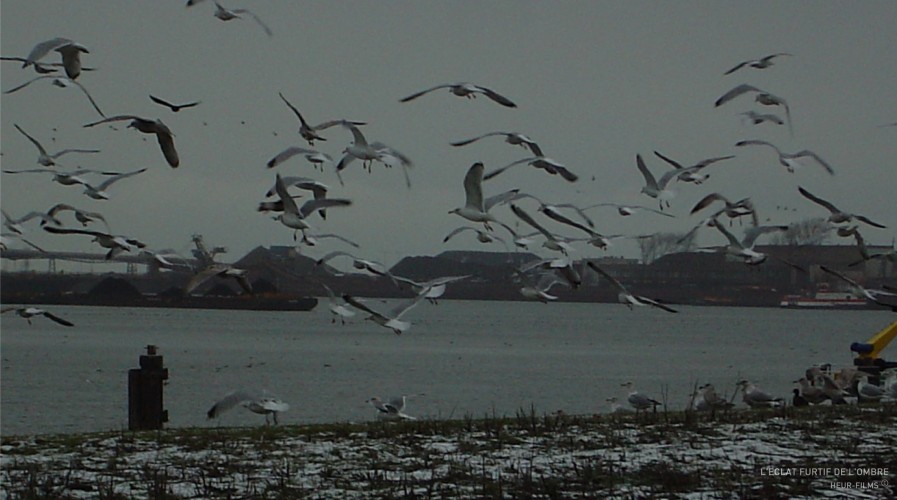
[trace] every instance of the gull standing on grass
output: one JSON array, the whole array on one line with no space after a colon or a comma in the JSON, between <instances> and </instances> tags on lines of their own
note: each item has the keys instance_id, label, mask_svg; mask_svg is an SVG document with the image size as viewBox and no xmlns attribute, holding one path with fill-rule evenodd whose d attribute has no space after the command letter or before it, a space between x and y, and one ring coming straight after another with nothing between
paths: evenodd
<instances>
[{"instance_id":1,"label":"gull standing on grass","mask_svg":"<svg viewBox=\"0 0 897 500\"><path fill-rule=\"evenodd\" d=\"M238 405L241 405L254 413L261 414L265 416L266 425L269 424L269 415L273 416L273 423L278 425L277 415L281 412L286 411L290 408L289 405L272 395L263 390L261 393L244 391L234 391L226 395L212 406L207 412L207 418L210 419L218 417L223 413Z\"/></svg>"},{"instance_id":2,"label":"gull standing on grass","mask_svg":"<svg viewBox=\"0 0 897 500\"><path fill-rule=\"evenodd\" d=\"M677 313L678 311L655 300L647 297L635 295L628 291L626 287L612 276L602 269L592 261L587 261L587 266L600 275L606 278L618 291L618 301L626 305L631 309L635 306L652 306L671 313Z\"/></svg>"},{"instance_id":3,"label":"gull standing on grass","mask_svg":"<svg viewBox=\"0 0 897 500\"><path fill-rule=\"evenodd\" d=\"M736 385L742 392L742 401L752 408L773 408L783 406L783 399L779 397L774 397L758 388L748 380L741 380Z\"/></svg>"},{"instance_id":4,"label":"gull standing on grass","mask_svg":"<svg viewBox=\"0 0 897 500\"><path fill-rule=\"evenodd\" d=\"M132 115L119 115L83 125L85 127L92 127L104 123L127 120L132 120L127 127L135 129L143 133L156 135L157 141L167 162L172 168L176 168L179 164L179 158L174 144L172 131L160 120L152 120Z\"/></svg>"},{"instance_id":5,"label":"gull standing on grass","mask_svg":"<svg viewBox=\"0 0 897 500\"><path fill-rule=\"evenodd\" d=\"M20 127L16 124L13 126L30 141L38 150L40 154L37 161L41 165L48 167L56 165L55 160L61 156L70 153L99 153L99 150L91 149L65 149L53 154L48 154L47 150L43 147L41 143L27 133Z\"/></svg>"},{"instance_id":6,"label":"gull standing on grass","mask_svg":"<svg viewBox=\"0 0 897 500\"><path fill-rule=\"evenodd\" d=\"M420 302L425 297L426 293L420 293L413 298L400 302L397 306L393 307L390 311L383 313L376 311L357 299L347 294L343 294L343 299L350 305L368 313L369 315L366 319L373 321L379 325L392 330L396 335L400 335L409 329L412 325L410 322L402 321L401 317Z\"/></svg>"},{"instance_id":7,"label":"gull standing on grass","mask_svg":"<svg viewBox=\"0 0 897 500\"><path fill-rule=\"evenodd\" d=\"M458 82L460 83L441 84L412 94L401 99L400 102L408 102L432 91L443 88L448 88L451 93L460 97L475 98L477 94L482 94L486 96L497 103L507 107L516 108L516 104L507 98L488 88L481 86L465 82Z\"/></svg>"},{"instance_id":8,"label":"gull standing on grass","mask_svg":"<svg viewBox=\"0 0 897 500\"><path fill-rule=\"evenodd\" d=\"M634 383L630 381L621 384L621 387L624 387L628 392L627 400L629 403L637 412L641 410L654 409L662 403L640 393L634 388Z\"/></svg>"}]
</instances>

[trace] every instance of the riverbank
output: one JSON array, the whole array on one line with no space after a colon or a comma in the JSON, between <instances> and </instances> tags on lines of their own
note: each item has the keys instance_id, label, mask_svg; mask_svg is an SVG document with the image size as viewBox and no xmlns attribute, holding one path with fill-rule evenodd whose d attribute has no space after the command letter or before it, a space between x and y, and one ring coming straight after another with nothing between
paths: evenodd
<instances>
[{"instance_id":1,"label":"riverbank","mask_svg":"<svg viewBox=\"0 0 897 500\"><path fill-rule=\"evenodd\" d=\"M190 428L134 433L127 431L55 436L11 436L2 438L2 498L277 498L514 497L560 497L583 496L628 498L655 495L690 498L851 496L869 498L893 496L897 490L897 404L868 406L789 408L764 411L746 410L712 414L684 412L593 416L540 415L522 410L512 417L469 417L459 420L433 420L210 429Z\"/></svg>"}]
</instances>

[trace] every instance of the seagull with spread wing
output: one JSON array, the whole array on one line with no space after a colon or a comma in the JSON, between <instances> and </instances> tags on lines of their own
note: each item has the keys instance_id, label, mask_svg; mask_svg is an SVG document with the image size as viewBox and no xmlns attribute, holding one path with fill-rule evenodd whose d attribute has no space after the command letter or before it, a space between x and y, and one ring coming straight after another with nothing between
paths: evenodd
<instances>
[{"instance_id":1,"label":"seagull with spread wing","mask_svg":"<svg viewBox=\"0 0 897 500\"><path fill-rule=\"evenodd\" d=\"M143 133L155 135L164 156L168 164L173 168L179 167L179 158L173 140L174 135L170 129L160 120L152 120L133 115L118 115L98 121L90 123L84 125L84 127L92 127L100 124L127 120L131 121L127 127L135 129Z\"/></svg>"},{"instance_id":2,"label":"seagull with spread wing","mask_svg":"<svg viewBox=\"0 0 897 500\"><path fill-rule=\"evenodd\" d=\"M32 143L38 150L40 154L37 161L40 165L47 167L56 165L55 160L61 156L70 153L99 153L99 150L91 149L65 149L50 155L42 144L16 124L13 126Z\"/></svg>"},{"instance_id":3,"label":"seagull with spread wing","mask_svg":"<svg viewBox=\"0 0 897 500\"><path fill-rule=\"evenodd\" d=\"M0 310L0 314L13 311L19 316L26 319L29 325L31 325L31 318L38 316L43 316L61 325L71 327L75 325L71 322L42 309L34 307L6 307Z\"/></svg>"},{"instance_id":4,"label":"seagull with spread wing","mask_svg":"<svg viewBox=\"0 0 897 500\"><path fill-rule=\"evenodd\" d=\"M586 263L588 267L608 280L618 291L618 301L626 305L631 309L635 306L652 306L671 313L677 313L678 311L654 299L642 296L632 294L625 286L612 276L602 269L591 260Z\"/></svg>"},{"instance_id":5,"label":"seagull with spread wing","mask_svg":"<svg viewBox=\"0 0 897 500\"><path fill-rule=\"evenodd\" d=\"M427 93L443 88L447 88L453 94L460 97L475 98L477 94L483 94L493 101L506 107L517 108L516 104L507 98L488 88L470 83L463 82L458 83L440 84L412 94L401 99L400 102L407 102L417 98Z\"/></svg>"},{"instance_id":6,"label":"seagull with spread wing","mask_svg":"<svg viewBox=\"0 0 897 500\"><path fill-rule=\"evenodd\" d=\"M875 227L880 228L886 228L886 226L873 221L862 215L845 212L839 209L829 202L813 194L799 186L799 192L806 198L829 210L830 214L828 221L836 224L848 222L854 219L858 220Z\"/></svg>"},{"instance_id":7,"label":"seagull with spread wing","mask_svg":"<svg viewBox=\"0 0 897 500\"><path fill-rule=\"evenodd\" d=\"M396 335L400 335L409 329L412 325L410 322L402 321L401 317L425 298L426 293L420 293L411 299L405 300L386 312L380 312L373 309L363 302L347 294L343 294L343 300L349 304L369 314L366 319L373 321L379 325L392 330Z\"/></svg>"},{"instance_id":8,"label":"seagull with spread wing","mask_svg":"<svg viewBox=\"0 0 897 500\"><path fill-rule=\"evenodd\" d=\"M764 140L744 140L736 143L735 146L739 147L755 145L766 146L771 148L776 151L780 164L786 168L790 173L794 173L796 169L802 166L800 160L806 158L812 159L825 169L831 175L835 174L834 169L824 160L817 154L807 149L802 150L795 153L785 153L772 143Z\"/></svg>"}]
</instances>

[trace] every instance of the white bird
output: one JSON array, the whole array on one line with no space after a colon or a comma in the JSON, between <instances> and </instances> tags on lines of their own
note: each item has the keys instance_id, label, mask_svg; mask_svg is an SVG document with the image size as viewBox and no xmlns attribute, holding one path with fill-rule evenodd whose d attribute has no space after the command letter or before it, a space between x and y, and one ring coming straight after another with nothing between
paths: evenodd
<instances>
[{"instance_id":1,"label":"white bird","mask_svg":"<svg viewBox=\"0 0 897 500\"><path fill-rule=\"evenodd\" d=\"M638 392L634 387L634 382L629 381L620 385L629 391L627 399L628 403L637 411L651 409L663 404L655 400Z\"/></svg>"},{"instance_id":2,"label":"white bird","mask_svg":"<svg viewBox=\"0 0 897 500\"><path fill-rule=\"evenodd\" d=\"M626 287L616 279L605 271L592 261L587 261L586 265L600 275L606 278L618 291L618 301L626 305L631 309L635 306L653 306L668 312L677 313L678 311L666 305L648 297L635 295L628 291Z\"/></svg>"},{"instance_id":3,"label":"white bird","mask_svg":"<svg viewBox=\"0 0 897 500\"><path fill-rule=\"evenodd\" d=\"M202 269L192 276L184 288L183 295L188 295L205 282L214 277L225 278L233 278L248 295L253 293L252 287L246 275L247 271L228 264L218 263L214 263Z\"/></svg>"},{"instance_id":4,"label":"white bird","mask_svg":"<svg viewBox=\"0 0 897 500\"><path fill-rule=\"evenodd\" d=\"M410 180L408 176L408 169L414 165L408 157L394 149L380 142L369 143L359 129L348 121L341 124L350 130L353 135L353 143L343 150L344 155L337 164L336 170L338 175L343 170L354 160L362 160L364 169L371 172L371 164L375 161L380 161L389 168L397 163L402 165L407 185L410 189ZM343 179L340 177L341 185Z\"/></svg>"},{"instance_id":5,"label":"white bird","mask_svg":"<svg viewBox=\"0 0 897 500\"><path fill-rule=\"evenodd\" d=\"M453 146L458 147L467 145L484 138L494 136L505 136L505 142L512 145L518 145L529 149L534 155L541 156L541 151L535 141L523 134L516 132L512 132L494 131L471 138L449 143Z\"/></svg>"},{"instance_id":6,"label":"white bird","mask_svg":"<svg viewBox=\"0 0 897 500\"><path fill-rule=\"evenodd\" d=\"M714 106L718 107L745 93L753 92L756 93L755 98L755 102L763 105L772 106L781 106L784 108L790 131L793 135L792 122L790 115L790 109L786 101L782 98L763 90L748 84L741 84L731 89L715 101Z\"/></svg>"},{"instance_id":7,"label":"white bird","mask_svg":"<svg viewBox=\"0 0 897 500\"><path fill-rule=\"evenodd\" d=\"M635 205L626 205L614 203L599 203L584 207L580 210L584 211L595 208L608 206L616 208L619 215L624 216L629 216L634 214L639 211L647 211L672 218L675 217L674 215L661 211L647 207Z\"/></svg>"},{"instance_id":8,"label":"white bird","mask_svg":"<svg viewBox=\"0 0 897 500\"><path fill-rule=\"evenodd\" d=\"M801 195L827 209L831 213L827 221L837 224L848 222L855 219L878 228L886 228L886 226L871 220L862 215L845 212L839 209L829 202L813 194L801 187L798 188Z\"/></svg>"},{"instance_id":9,"label":"white bird","mask_svg":"<svg viewBox=\"0 0 897 500\"><path fill-rule=\"evenodd\" d=\"M344 256L348 257L353 260L353 268L367 271L374 275L386 277L397 286L399 286L395 276L390 273L386 266L379 262L359 258L345 251L334 251L327 254L316 261L316 265L320 266L332 259L337 257Z\"/></svg>"},{"instance_id":10,"label":"white bird","mask_svg":"<svg viewBox=\"0 0 897 500\"><path fill-rule=\"evenodd\" d=\"M724 75L728 75L744 67L749 67L757 69L765 69L773 65L773 59L780 56L789 56L792 54L786 53L774 53L758 59L753 59L741 62L724 73Z\"/></svg>"},{"instance_id":11,"label":"white bird","mask_svg":"<svg viewBox=\"0 0 897 500\"><path fill-rule=\"evenodd\" d=\"M287 176L281 178L286 187L297 187L304 190L311 191L315 200L325 199L330 187L312 178L297 176ZM269 210L278 211L283 211L283 203L281 199L272 205L267 202L260 203L260 211L265 211ZM270 197L277 194L276 183L275 185L266 192L265 196ZM322 219L326 219L326 210L321 208L319 212Z\"/></svg>"},{"instance_id":12,"label":"white bird","mask_svg":"<svg viewBox=\"0 0 897 500\"><path fill-rule=\"evenodd\" d=\"M271 30L257 15L245 8L233 9L228 9L224 7L216 1L215 4L216 8L215 17L223 21L229 21L235 19L242 19L241 15L244 14L248 15L254 19L264 30L268 36L273 36L273 32Z\"/></svg>"},{"instance_id":13,"label":"white bird","mask_svg":"<svg viewBox=\"0 0 897 500\"><path fill-rule=\"evenodd\" d=\"M155 134L160 147L167 162L172 168L176 168L179 164L179 159L178 154L175 148L172 131L160 120L152 120L132 115L120 115L83 125L86 127L92 127L99 124L125 120L132 120L127 127L134 128L142 133Z\"/></svg>"},{"instance_id":14,"label":"white bird","mask_svg":"<svg viewBox=\"0 0 897 500\"><path fill-rule=\"evenodd\" d=\"M752 408L778 407L783 405L783 399L779 397L774 397L758 388L752 383L746 380L741 380L736 385L742 390L742 401Z\"/></svg>"},{"instance_id":15,"label":"white bird","mask_svg":"<svg viewBox=\"0 0 897 500\"><path fill-rule=\"evenodd\" d=\"M345 306L346 302L338 300L336 295L331 288L322 282L319 282L326 292L329 300L328 308L333 316L331 322L334 323L338 320L343 324L345 324L347 318L355 317L356 312Z\"/></svg>"},{"instance_id":16,"label":"white bird","mask_svg":"<svg viewBox=\"0 0 897 500\"><path fill-rule=\"evenodd\" d=\"M431 303L436 304L438 299L442 297L447 289L447 285L451 283L469 278L472 275L462 275L460 276L447 276L435 278L424 282L420 282L407 278L399 276L395 276L396 281L409 285L416 294L423 294L426 299Z\"/></svg>"},{"instance_id":17,"label":"white bird","mask_svg":"<svg viewBox=\"0 0 897 500\"><path fill-rule=\"evenodd\" d=\"M494 205L508 201L513 196L517 194L516 190L509 191L489 198L488 200L484 200L482 186L483 180L484 166L482 162L475 162L468 170L463 181L463 185L465 192L465 203L463 207L452 209L449 213L458 215L472 222L483 223L487 230L491 230L490 222L500 222L488 212Z\"/></svg>"},{"instance_id":18,"label":"white bird","mask_svg":"<svg viewBox=\"0 0 897 500\"><path fill-rule=\"evenodd\" d=\"M305 148L297 146L292 146L283 150L266 163L269 168L273 168L284 162L290 158L297 155L303 155L306 160L313 164L314 168L322 168L324 164L333 164L334 160L331 156L325 153L312 149Z\"/></svg>"},{"instance_id":19,"label":"white bird","mask_svg":"<svg viewBox=\"0 0 897 500\"><path fill-rule=\"evenodd\" d=\"M294 230L294 240L297 239L297 232L312 228L306 221L306 218L316 211L332 207L338 207L349 206L352 202L346 199L329 199L325 198L309 200L304 203L301 208L297 206L296 202L288 192L285 184L279 174L276 175L275 190L283 205L283 213L276 217L282 224Z\"/></svg>"},{"instance_id":20,"label":"white bird","mask_svg":"<svg viewBox=\"0 0 897 500\"><path fill-rule=\"evenodd\" d=\"M0 314L11 311L15 311L18 316L26 319L29 325L31 325L31 318L37 316L43 316L61 325L70 327L74 326L74 324L43 309L32 307L15 307L11 306L0 309Z\"/></svg>"},{"instance_id":21,"label":"white bird","mask_svg":"<svg viewBox=\"0 0 897 500\"><path fill-rule=\"evenodd\" d=\"M345 120L331 120L312 126L308 123L298 109L285 98L282 93L278 93L280 97L299 119L300 123L299 133L311 146L317 140L325 141L326 139L316 132L338 125L365 125L365 122Z\"/></svg>"},{"instance_id":22,"label":"white bird","mask_svg":"<svg viewBox=\"0 0 897 500\"><path fill-rule=\"evenodd\" d=\"M89 100L92 106L100 116L105 117L105 115L99 107L94 99L82 84L69 78L50 75L44 75L33 78L18 86L4 92L4 94L11 94L28 86L32 83L36 81L48 78L52 79L51 83L56 87L67 88L73 84L79 88Z\"/></svg>"},{"instance_id":23,"label":"white bird","mask_svg":"<svg viewBox=\"0 0 897 500\"><path fill-rule=\"evenodd\" d=\"M484 176L484 180L488 180L500 174L511 167L522 164L528 164L536 168L541 169L552 175L559 175L569 182L574 182L578 180L578 176L569 170L561 163L551 158L540 155L539 155L518 160L509 164L494 170Z\"/></svg>"},{"instance_id":24,"label":"white bird","mask_svg":"<svg viewBox=\"0 0 897 500\"><path fill-rule=\"evenodd\" d=\"M372 397L366 402L372 405L378 412L378 418L393 420L399 419L412 420L416 420L415 417L403 413L406 403L406 399L411 396L401 396L392 398L387 402L382 401L379 397Z\"/></svg>"},{"instance_id":25,"label":"white bird","mask_svg":"<svg viewBox=\"0 0 897 500\"><path fill-rule=\"evenodd\" d=\"M55 160L61 156L70 153L99 153L99 150L91 149L65 149L50 155L43 146L34 138L28 134L20 127L16 124L13 126L28 139L31 141L38 150L40 154L37 161L40 164L47 167L56 165Z\"/></svg>"},{"instance_id":26,"label":"white bird","mask_svg":"<svg viewBox=\"0 0 897 500\"><path fill-rule=\"evenodd\" d=\"M520 267L515 270L516 274L522 275L535 269L539 269L553 273L554 275L563 280L562 283L574 289L578 289L582 284L582 273L576 269L573 261L569 258L565 256L558 258L537 259ZM584 268L583 263L580 268Z\"/></svg>"},{"instance_id":27,"label":"white bird","mask_svg":"<svg viewBox=\"0 0 897 500\"><path fill-rule=\"evenodd\" d=\"M443 243L447 242L452 238L462 232L469 231L475 231L478 242L486 244L496 242L496 241L501 243L508 249L510 248L505 240L491 232L468 226L462 226L453 230L444 237ZM504 227L508 227L502 223L498 223Z\"/></svg>"},{"instance_id":28,"label":"white bird","mask_svg":"<svg viewBox=\"0 0 897 500\"><path fill-rule=\"evenodd\" d=\"M18 235L23 235L25 230L22 224L32 219L37 218L41 218L41 227L47 223L59 224L59 221L54 218L55 213L34 211L29 212L23 216L18 218L13 218L4 210L0 209L3 217L3 226Z\"/></svg>"},{"instance_id":29,"label":"white bird","mask_svg":"<svg viewBox=\"0 0 897 500\"><path fill-rule=\"evenodd\" d=\"M536 220L520 207L512 203L510 206L512 211L517 217L530 226L535 229L545 237L545 241L542 245L551 250L558 251L567 256L573 249L569 244L567 240L551 232L541 225Z\"/></svg>"},{"instance_id":30,"label":"white bird","mask_svg":"<svg viewBox=\"0 0 897 500\"><path fill-rule=\"evenodd\" d=\"M53 175L53 181L65 186L80 185L84 185L89 183L81 177L83 174L92 173L109 176L121 175L119 172L110 172L87 169L81 169L66 172L50 168L40 168L38 169L14 170L3 170L4 173L14 174L25 173L47 173Z\"/></svg>"},{"instance_id":31,"label":"white bird","mask_svg":"<svg viewBox=\"0 0 897 500\"><path fill-rule=\"evenodd\" d=\"M101 200L108 200L110 197L107 190L112 184L129 177L145 172L148 168L143 168L131 172L123 173L108 177L108 179L97 185L82 181L81 184L85 187L84 194L94 199Z\"/></svg>"},{"instance_id":32,"label":"white bird","mask_svg":"<svg viewBox=\"0 0 897 500\"><path fill-rule=\"evenodd\" d=\"M741 113L742 117L743 116L754 125L758 125L764 123L773 123L777 125L784 125L784 120L777 115L769 113L758 113L752 110Z\"/></svg>"},{"instance_id":33,"label":"white bird","mask_svg":"<svg viewBox=\"0 0 897 500\"><path fill-rule=\"evenodd\" d=\"M609 413L614 414L623 414L632 413L632 410L621 405L617 397L610 397L605 399L609 406Z\"/></svg>"},{"instance_id":34,"label":"white bird","mask_svg":"<svg viewBox=\"0 0 897 500\"><path fill-rule=\"evenodd\" d=\"M704 159L691 166L697 169L687 171L685 167L681 164L654 150L655 155L668 163L678 170L682 170L684 172L676 178L680 181L687 182L692 182L696 184L702 184L710 175L702 173L704 168L714 163L729 159L734 158L734 155L710 158Z\"/></svg>"},{"instance_id":35,"label":"white bird","mask_svg":"<svg viewBox=\"0 0 897 500\"><path fill-rule=\"evenodd\" d=\"M56 214L63 211L69 211L73 212L75 219L85 227L95 221L98 220L102 221L108 231L110 229L108 223L101 213L83 210L67 204L60 203L53 206L47 213L54 218L54 223L59 224L55 217Z\"/></svg>"},{"instance_id":36,"label":"white bird","mask_svg":"<svg viewBox=\"0 0 897 500\"><path fill-rule=\"evenodd\" d=\"M780 232L789 230L788 226L754 226L749 228L745 231L743 239L740 241L731 233L727 230L715 219L711 219L707 224L714 227L727 238L729 244L720 248L728 254L741 259L746 265L759 265L766 261L771 255L755 250L754 248L757 238L762 235L774 232ZM805 270L794 264L781 259L777 259L799 270L806 272Z\"/></svg>"},{"instance_id":37,"label":"white bird","mask_svg":"<svg viewBox=\"0 0 897 500\"><path fill-rule=\"evenodd\" d=\"M518 277L523 281L523 285L519 290L520 294L525 298L531 300L536 300L545 303L552 301L558 300L559 297L550 293L551 288L558 284L565 284L554 275L550 274L540 274L537 281L532 281L526 277L524 273L518 273Z\"/></svg>"},{"instance_id":38,"label":"white bird","mask_svg":"<svg viewBox=\"0 0 897 500\"><path fill-rule=\"evenodd\" d=\"M223 413L238 405L242 405L253 413L263 414L267 425L269 422L269 415L273 416L273 424L278 424L277 417L278 413L289 410L289 405L272 395L264 391L260 393L244 391L234 391L226 395L209 409L207 413L207 418L210 419L218 417Z\"/></svg>"},{"instance_id":39,"label":"white bird","mask_svg":"<svg viewBox=\"0 0 897 500\"><path fill-rule=\"evenodd\" d=\"M699 388L703 402L709 410L723 409L727 409L733 406L730 402L721 397L715 390L715 388L711 383L707 383Z\"/></svg>"},{"instance_id":40,"label":"white bird","mask_svg":"<svg viewBox=\"0 0 897 500\"><path fill-rule=\"evenodd\" d=\"M897 301L890 302L882 300L883 297L897 297L897 293L876 289L866 288L844 274L836 270L830 268L824 265L820 265L821 270L834 276L845 282L849 287L850 292L857 298L862 298L870 302L897 310Z\"/></svg>"},{"instance_id":41,"label":"white bird","mask_svg":"<svg viewBox=\"0 0 897 500\"><path fill-rule=\"evenodd\" d=\"M823 389L819 387L810 384L809 380L805 377L804 376L794 382L800 385L799 394L810 404L816 405L821 403L828 399L828 398Z\"/></svg>"},{"instance_id":42,"label":"white bird","mask_svg":"<svg viewBox=\"0 0 897 500\"><path fill-rule=\"evenodd\" d=\"M396 335L400 335L409 329L412 325L410 322L402 321L401 317L420 302L424 298L425 294L418 294L412 299L403 301L389 311L384 313L376 311L357 299L347 294L343 294L343 300L354 307L366 312L370 315L366 319L373 321L379 325L391 329Z\"/></svg>"},{"instance_id":43,"label":"white bird","mask_svg":"<svg viewBox=\"0 0 897 500\"><path fill-rule=\"evenodd\" d=\"M56 218L57 213L64 211L70 211L74 212L75 218L85 226L96 220L102 220L108 231L109 227L104 217L100 213L87 211L79 209L67 204L59 203L54 205L46 212L33 211L18 219L13 219L3 210L4 226L18 234L23 234L22 223L34 218L41 218L40 226L50 223L58 226L62 225L61 221Z\"/></svg>"},{"instance_id":44,"label":"white bird","mask_svg":"<svg viewBox=\"0 0 897 500\"><path fill-rule=\"evenodd\" d=\"M59 37L36 44L23 63L23 68L33 64L36 66L38 61L51 51L56 51L60 53L62 58L62 64L68 77L73 80L79 76L82 68L80 58L80 53L89 53L88 49L82 45L66 38Z\"/></svg>"},{"instance_id":45,"label":"white bird","mask_svg":"<svg viewBox=\"0 0 897 500\"><path fill-rule=\"evenodd\" d=\"M710 193L696 203L689 213L692 215L718 201L723 201L724 207L718 210L709 217L714 219L720 215L724 214L731 219L738 218L749 215L752 217L752 226L759 226L759 219L755 208L750 198L745 198L732 203L724 196L718 193Z\"/></svg>"},{"instance_id":46,"label":"white bird","mask_svg":"<svg viewBox=\"0 0 897 500\"><path fill-rule=\"evenodd\" d=\"M359 244L349 239L337 234L331 233L317 233L313 234L307 231L303 231L303 237L299 242L307 246L315 246L318 244L318 240L323 239L336 239L356 248L360 248Z\"/></svg>"},{"instance_id":47,"label":"white bird","mask_svg":"<svg viewBox=\"0 0 897 500\"><path fill-rule=\"evenodd\" d=\"M787 169L789 173L794 173L796 169L803 165L799 162L803 158L808 158L814 160L826 170L830 175L834 175L834 170L828 163L815 153L809 150L805 149L792 154L782 152L776 145L764 140L744 140L736 143L735 146L740 147L754 145L760 145L769 147L775 150L778 155L779 163Z\"/></svg>"},{"instance_id":48,"label":"white bird","mask_svg":"<svg viewBox=\"0 0 897 500\"><path fill-rule=\"evenodd\" d=\"M137 249L146 248L145 244L135 239L124 236L111 234L92 230L63 228L52 226L45 226L43 230L57 234L80 234L94 236L93 241L99 244L101 247L109 249L105 257L108 260L113 258L117 255L124 251L130 252Z\"/></svg>"},{"instance_id":49,"label":"white bird","mask_svg":"<svg viewBox=\"0 0 897 500\"><path fill-rule=\"evenodd\" d=\"M868 382L868 377L863 377L863 379L859 380L856 387L859 401L868 401L877 402L881 400L886 394L885 388Z\"/></svg>"},{"instance_id":50,"label":"white bird","mask_svg":"<svg viewBox=\"0 0 897 500\"><path fill-rule=\"evenodd\" d=\"M516 108L516 104L507 98L488 88L465 82L458 82L460 83L441 84L412 94L401 99L400 102L407 102L435 90L442 88L448 88L452 94L460 97L475 98L477 94L483 94L497 103L507 107Z\"/></svg>"},{"instance_id":51,"label":"white bird","mask_svg":"<svg viewBox=\"0 0 897 500\"><path fill-rule=\"evenodd\" d=\"M698 166L694 166L681 169L675 169L664 172L658 181L650 171L649 171L640 154L637 154L636 159L638 168L645 180L645 186L641 189L641 193L658 200L660 209L663 210L665 203L668 208L670 205L670 200L676 196L675 191L668 187L671 181L681 176L695 172L704 167Z\"/></svg>"}]
</instances>

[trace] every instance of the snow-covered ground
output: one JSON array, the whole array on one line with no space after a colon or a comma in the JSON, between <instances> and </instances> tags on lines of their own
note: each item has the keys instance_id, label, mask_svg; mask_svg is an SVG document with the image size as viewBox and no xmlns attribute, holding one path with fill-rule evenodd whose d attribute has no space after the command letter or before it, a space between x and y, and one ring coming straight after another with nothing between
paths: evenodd
<instances>
[{"instance_id":1,"label":"snow-covered ground","mask_svg":"<svg viewBox=\"0 0 897 500\"><path fill-rule=\"evenodd\" d=\"M723 414L669 414L609 416L520 415L504 418L244 428L197 429L2 438L2 498L14 499L36 494L57 498L160 498L180 498L313 497L317 498L400 497L639 497L655 495L688 498L773 497L893 497L897 491L897 405L826 407L756 411L734 411Z\"/></svg>"}]
</instances>

